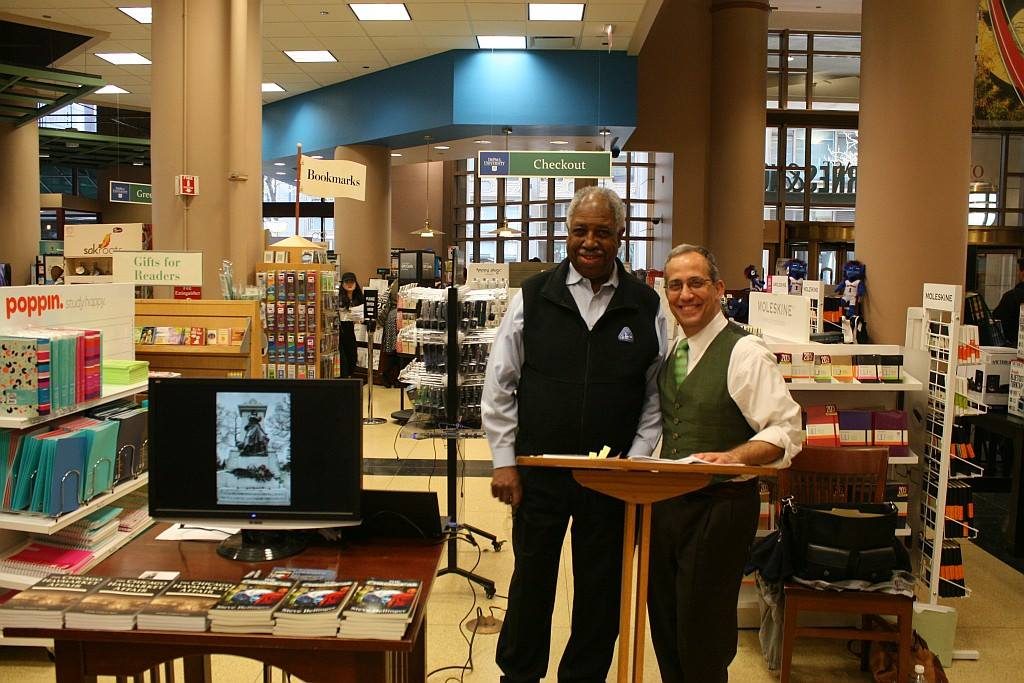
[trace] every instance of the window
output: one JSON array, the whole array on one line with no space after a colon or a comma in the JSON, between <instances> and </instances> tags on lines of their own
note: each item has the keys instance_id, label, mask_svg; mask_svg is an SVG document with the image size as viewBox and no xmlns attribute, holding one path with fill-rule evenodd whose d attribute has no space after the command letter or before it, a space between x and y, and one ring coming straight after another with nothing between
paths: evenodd
<instances>
[{"instance_id":1,"label":"window","mask_svg":"<svg viewBox=\"0 0 1024 683\"><path fill-rule=\"evenodd\" d=\"M565 258L567 229L565 219L568 206L577 186L573 178L479 178L475 172L474 158L458 162L452 186L456 195L453 202L455 243L464 249L468 260L474 262L517 262L536 257L548 262L556 262ZM626 230L619 257L634 269L645 269L651 265L654 238L649 217L653 215L654 157L649 153L628 152L613 162L612 178L600 181L601 185L612 187L622 197L627 209ZM510 229L523 232L521 236L505 238L495 234L504 220Z\"/></svg>"},{"instance_id":2,"label":"window","mask_svg":"<svg viewBox=\"0 0 1024 683\"><path fill-rule=\"evenodd\" d=\"M774 220L781 215L786 220L804 221L853 222L856 193L858 146L858 134L856 130L782 125L766 127L765 140L765 220ZM784 165L780 165L779 158L784 159Z\"/></svg>"},{"instance_id":3,"label":"window","mask_svg":"<svg viewBox=\"0 0 1024 683\"><path fill-rule=\"evenodd\" d=\"M87 132L97 133L97 106L92 104L85 104L75 102L52 112L38 119L38 126L40 127L64 130L72 129Z\"/></svg>"},{"instance_id":4,"label":"window","mask_svg":"<svg viewBox=\"0 0 1024 683\"><path fill-rule=\"evenodd\" d=\"M769 32L767 69L768 83L766 96L768 108L782 110L857 110L859 106L860 60L860 36L856 34L827 34L785 30Z\"/></svg>"},{"instance_id":5,"label":"window","mask_svg":"<svg viewBox=\"0 0 1024 683\"><path fill-rule=\"evenodd\" d=\"M295 201L297 186L293 183L285 182L273 176L263 175L263 220L264 228L270 230L272 236L280 238L295 235ZM300 193L300 202L299 235L319 243L326 243L328 249L335 249L334 209L332 197L321 198Z\"/></svg>"}]
</instances>

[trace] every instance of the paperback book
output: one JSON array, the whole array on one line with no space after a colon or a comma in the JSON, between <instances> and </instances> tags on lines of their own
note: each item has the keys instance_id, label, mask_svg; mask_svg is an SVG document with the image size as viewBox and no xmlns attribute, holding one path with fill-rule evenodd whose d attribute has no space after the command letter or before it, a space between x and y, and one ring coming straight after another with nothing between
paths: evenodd
<instances>
[{"instance_id":1,"label":"paperback book","mask_svg":"<svg viewBox=\"0 0 1024 683\"><path fill-rule=\"evenodd\" d=\"M107 579L103 577L76 575L52 574L43 578L28 589L16 594L0 606L0 628L13 627L38 628L63 628L66 611L105 583Z\"/></svg>"},{"instance_id":2,"label":"paperback book","mask_svg":"<svg viewBox=\"0 0 1024 683\"><path fill-rule=\"evenodd\" d=\"M144 630L203 631L207 629L207 612L235 586L233 582L206 580L180 579L175 581L160 595L156 597L139 612L137 620L138 628Z\"/></svg>"},{"instance_id":3,"label":"paperback book","mask_svg":"<svg viewBox=\"0 0 1024 683\"><path fill-rule=\"evenodd\" d=\"M110 630L131 630L135 627L137 614L157 596L163 592L171 582L167 580L145 579L134 577L119 577L111 579L97 591L87 596L67 611L65 622L67 628Z\"/></svg>"},{"instance_id":4,"label":"paperback book","mask_svg":"<svg viewBox=\"0 0 1024 683\"><path fill-rule=\"evenodd\" d=\"M295 581L272 579L246 579L235 585L209 610L210 631L241 633L273 633L274 621L274 613L281 605L285 598L295 585Z\"/></svg>"},{"instance_id":5,"label":"paperback book","mask_svg":"<svg viewBox=\"0 0 1024 683\"><path fill-rule=\"evenodd\" d=\"M339 625L339 616L351 596L355 582L350 579L340 581L302 581L290 592L277 612L274 630L274 635L335 636Z\"/></svg>"}]
</instances>

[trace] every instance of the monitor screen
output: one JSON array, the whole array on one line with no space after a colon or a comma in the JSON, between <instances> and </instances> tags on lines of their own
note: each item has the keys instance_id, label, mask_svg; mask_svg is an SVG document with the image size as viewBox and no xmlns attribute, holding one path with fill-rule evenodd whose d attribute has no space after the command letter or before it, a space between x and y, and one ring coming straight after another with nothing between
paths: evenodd
<instances>
[{"instance_id":1,"label":"monitor screen","mask_svg":"<svg viewBox=\"0 0 1024 683\"><path fill-rule=\"evenodd\" d=\"M360 380L269 380L154 378L149 383L149 501L151 517L169 521L194 521L255 529L300 529L359 523L360 515L362 432Z\"/></svg>"}]
</instances>

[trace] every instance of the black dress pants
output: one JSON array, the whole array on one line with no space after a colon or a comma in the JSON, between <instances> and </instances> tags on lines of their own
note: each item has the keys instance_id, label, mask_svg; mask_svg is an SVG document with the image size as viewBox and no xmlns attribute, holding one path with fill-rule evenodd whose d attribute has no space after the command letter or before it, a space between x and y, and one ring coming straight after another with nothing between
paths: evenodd
<instances>
[{"instance_id":1,"label":"black dress pants","mask_svg":"<svg viewBox=\"0 0 1024 683\"><path fill-rule=\"evenodd\" d=\"M563 682L605 683L618 630L624 507L623 502L579 485L568 471L562 470L522 467L519 471L523 487L523 500L514 515L513 526L514 571L508 593L508 608L497 646L496 660L504 675L502 680L511 683L538 681L545 676L550 652L552 612L555 599L560 554L566 529L571 518L571 542L574 595L571 620L571 634L558 668L558 681Z\"/></svg>"},{"instance_id":2,"label":"black dress pants","mask_svg":"<svg viewBox=\"0 0 1024 683\"><path fill-rule=\"evenodd\" d=\"M355 371L357 362L357 345L354 330L354 323L351 321L341 321L339 327L339 341L341 361L341 378L348 378L352 376Z\"/></svg>"},{"instance_id":3,"label":"black dress pants","mask_svg":"<svg viewBox=\"0 0 1024 683\"><path fill-rule=\"evenodd\" d=\"M738 483L728 482L654 504L650 558L648 606L652 640L664 683L723 683L728 680L728 667L735 656L737 644L737 600L749 548L756 532L760 506L756 479Z\"/></svg>"}]
</instances>

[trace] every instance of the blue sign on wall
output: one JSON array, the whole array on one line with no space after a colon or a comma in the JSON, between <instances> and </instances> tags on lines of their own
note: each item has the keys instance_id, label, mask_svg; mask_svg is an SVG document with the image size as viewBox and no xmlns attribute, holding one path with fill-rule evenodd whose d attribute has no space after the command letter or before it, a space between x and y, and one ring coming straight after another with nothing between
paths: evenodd
<instances>
[{"instance_id":1,"label":"blue sign on wall","mask_svg":"<svg viewBox=\"0 0 1024 683\"><path fill-rule=\"evenodd\" d=\"M479 172L481 176L509 176L509 152L505 151L496 151L494 152L479 152Z\"/></svg>"},{"instance_id":2,"label":"blue sign on wall","mask_svg":"<svg viewBox=\"0 0 1024 683\"><path fill-rule=\"evenodd\" d=\"M128 202L130 195L130 184L126 182L122 182L110 181L110 200L117 202Z\"/></svg>"}]
</instances>

